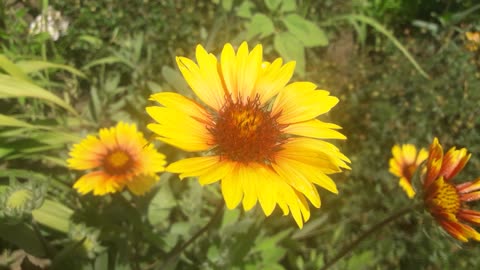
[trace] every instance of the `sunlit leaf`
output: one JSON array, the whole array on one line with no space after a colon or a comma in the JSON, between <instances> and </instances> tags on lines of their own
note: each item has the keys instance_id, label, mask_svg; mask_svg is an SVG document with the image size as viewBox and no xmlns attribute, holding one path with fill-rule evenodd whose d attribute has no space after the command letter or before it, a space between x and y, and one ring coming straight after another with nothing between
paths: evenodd
<instances>
[{"instance_id":1,"label":"sunlit leaf","mask_svg":"<svg viewBox=\"0 0 480 270\"><path fill-rule=\"evenodd\" d=\"M296 14L290 14L283 18L282 20L290 33L291 33L307 47L324 46L328 45L328 39L325 33L322 29L312 22L307 20L300 16Z\"/></svg>"},{"instance_id":2,"label":"sunlit leaf","mask_svg":"<svg viewBox=\"0 0 480 270\"><path fill-rule=\"evenodd\" d=\"M281 4L283 0L264 0L265 4L270 11L275 11L279 6Z\"/></svg>"},{"instance_id":3,"label":"sunlit leaf","mask_svg":"<svg viewBox=\"0 0 480 270\"><path fill-rule=\"evenodd\" d=\"M73 107L72 107L64 101L55 95L44 89L38 86L21 79L15 78L11 76L0 74L0 98L11 98L28 97L37 98L51 102L66 109L67 110L75 114L77 114Z\"/></svg>"},{"instance_id":4,"label":"sunlit leaf","mask_svg":"<svg viewBox=\"0 0 480 270\"><path fill-rule=\"evenodd\" d=\"M267 37L268 36L274 33L274 25L271 19L264 14L260 13L256 13L251 19L247 26L247 30L246 37L249 40L257 35L261 38Z\"/></svg>"},{"instance_id":5,"label":"sunlit leaf","mask_svg":"<svg viewBox=\"0 0 480 270\"><path fill-rule=\"evenodd\" d=\"M29 77L27 75L21 68L11 61L4 55L0 53L0 69L2 69L8 74L15 78L17 78L26 81L31 81Z\"/></svg>"},{"instance_id":6,"label":"sunlit leaf","mask_svg":"<svg viewBox=\"0 0 480 270\"><path fill-rule=\"evenodd\" d=\"M86 77L84 73L70 66L61 64L57 64L49 62L41 61L20 61L15 64L22 70L22 71L28 74L31 73L46 69L58 69L65 70L77 76L84 78L86 78Z\"/></svg>"},{"instance_id":7,"label":"sunlit leaf","mask_svg":"<svg viewBox=\"0 0 480 270\"><path fill-rule=\"evenodd\" d=\"M305 73L305 58L304 47L302 43L292 34L287 32L283 32L275 35L274 38L274 47L277 52L287 61L296 61L296 71L299 75L303 76Z\"/></svg>"}]
</instances>

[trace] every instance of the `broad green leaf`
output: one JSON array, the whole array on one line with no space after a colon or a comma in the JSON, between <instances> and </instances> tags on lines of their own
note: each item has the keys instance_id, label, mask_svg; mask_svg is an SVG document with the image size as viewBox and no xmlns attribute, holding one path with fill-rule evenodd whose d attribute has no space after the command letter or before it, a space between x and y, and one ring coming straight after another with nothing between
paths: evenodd
<instances>
[{"instance_id":1,"label":"broad green leaf","mask_svg":"<svg viewBox=\"0 0 480 270\"><path fill-rule=\"evenodd\" d=\"M285 25L290 33L291 33L307 47L324 46L328 45L328 39L324 31L312 22L305 19L297 14L290 14L283 18L282 20Z\"/></svg>"},{"instance_id":2,"label":"broad green leaf","mask_svg":"<svg viewBox=\"0 0 480 270\"><path fill-rule=\"evenodd\" d=\"M244 0L236 10L237 17L238 16L242 18L251 18L252 15L251 10L251 9L255 7L253 3L252 3L248 0Z\"/></svg>"},{"instance_id":3,"label":"broad green leaf","mask_svg":"<svg viewBox=\"0 0 480 270\"><path fill-rule=\"evenodd\" d=\"M56 201L48 199L44 201L41 207L32 211L32 215L35 221L41 224L50 228L64 233L68 233L71 221L70 220L73 214L73 210L62 204Z\"/></svg>"},{"instance_id":4,"label":"broad green leaf","mask_svg":"<svg viewBox=\"0 0 480 270\"><path fill-rule=\"evenodd\" d=\"M150 91L152 93L158 93L163 91L162 87L158 84L155 82L151 81L147 81L147 87Z\"/></svg>"},{"instance_id":5,"label":"broad green leaf","mask_svg":"<svg viewBox=\"0 0 480 270\"><path fill-rule=\"evenodd\" d=\"M31 81L31 80L27 75L25 72L23 72L21 68L11 61L4 55L0 53L0 69L2 69L10 75L15 78L17 78L26 81Z\"/></svg>"},{"instance_id":6,"label":"broad green leaf","mask_svg":"<svg viewBox=\"0 0 480 270\"><path fill-rule=\"evenodd\" d=\"M232 8L233 4L233 0L221 0L221 2L222 6L225 11L230 11Z\"/></svg>"},{"instance_id":7,"label":"broad green leaf","mask_svg":"<svg viewBox=\"0 0 480 270\"><path fill-rule=\"evenodd\" d=\"M270 11L275 11L283 1L284 0L264 0L265 4Z\"/></svg>"},{"instance_id":8,"label":"broad green leaf","mask_svg":"<svg viewBox=\"0 0 480 270\"><path fill-rule=\"evenodd\" d=\"M257 35L261 35L258 37L262 38L266 37L274 33L274 25L272 21L269 17L264 14L260 13L256 13L252 18L247 27L246 39L249 40L256 36Z\"/></svg>"},{"instance_id":9,"label":"broad green leaf","mask_svg":"<svg viewBox=\"0 0 480 270\"><path fill-rule=\"evenodd\" d=\"M6 75L0 73L0 98L10 98L29 97L42 99L53 103L64 108L72 113L77 114L73 107L72 107L64 101L55 95L44 89L36 85L26 81Z\"/></svg>"},{"instance_id":10,"label":"broad green leaf","mask_svg":"<svg viewBox=\"0 0 480 270\"><path fill-rule=\"evenodd\" d=\"M282 12L286 12L295 11L297 8L296 1L294 0L283 0L281 6L281 10Z\"/></svg>"},{"instance_id":11,"label":"broad green leaf","mask_svg":"<svg viewBox=\"0 0 480 270\"><path fill-rule=\"evenodd\" d=\"M274 35L274 47L277 52L287 61L296 61L296 72L301 76L305 76L305 58L303 42L302 44L293 34L285 32Z\"/></svg>"},{"instance_id":12,"label":"broad green leaf","mask_svg":"<svg viewBox=\"0 0 480 270\"><path fill-rule=\"evenodd\" d=\"M45 250L41 240L38 236L36 232L29 226L24 223L16 224L6 224L0 222L0 238L5 240L24 250L28 253L38 257L42 257L46 255L46 250Z\"/></svg>"},{"instance_id":13,"label":"broad green leaf","mask_svg":"<svg viewBox=\"0 0 480 270\"><path fill-rule=\"evenodd\" d=\"M168 217L173 207L177 204L175 199L172 194L171 190L168 184L168 181L161 181L160 187L155 195L151 201L148 209L147 216L150 223L154 226L163 223L168 220Z\"/></svg>"},{"instance_id":14,"label":"broad green leaf","mask_svg":"<svg viewBox=\"0 0 480 270\"><path fill-rule=\"evenodd\" d=\"M28 74L34 72L35 72L46 69L60 69L65 70L77 76L84 78L86 78L85 74L82 72L70 66L61 64L57 64L49 62L41 61L20 61L15 64L22 70L22 71Z\"/></svg>"}]
</instances>

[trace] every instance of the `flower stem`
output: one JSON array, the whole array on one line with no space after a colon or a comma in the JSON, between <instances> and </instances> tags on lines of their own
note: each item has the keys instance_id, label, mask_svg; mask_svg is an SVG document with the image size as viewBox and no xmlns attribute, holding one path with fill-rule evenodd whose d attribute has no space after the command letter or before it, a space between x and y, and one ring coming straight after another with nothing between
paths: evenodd
<instances>
[{"instance_id":1,"label":"flower stem","mask_svg":"<svg viewBox=\"0 0 480 270\"><path fill-rule=\"evenodd\" d=\"M331 259L325 263L321 270L325 270L331 267L337 262L344 257L351 251L361 242L372 234L386 225L411 212L416 209L417 205L413 205L405 208L397 212L381 221L374 225L349 244L346 246Z\"/></svg>"}]
</instances>

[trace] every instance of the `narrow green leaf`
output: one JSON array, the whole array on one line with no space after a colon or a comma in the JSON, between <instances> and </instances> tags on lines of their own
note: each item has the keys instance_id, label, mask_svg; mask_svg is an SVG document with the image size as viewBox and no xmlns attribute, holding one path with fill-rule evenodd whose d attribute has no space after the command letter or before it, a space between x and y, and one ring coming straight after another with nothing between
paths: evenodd
<instances>
[{"instance_id":1,"label":"narrow green leaf","mask_svg":"<svg viewBox=\"0 0 480 270\"><path fill-rule=\"evenodd\" d=\"M110 56L108 57L107 57L95 60L86 65L82 67L83 70L88 69L94 66L108 64L122 63L127 65L128 66L133 69L135 69L135 64L134 66L131 62L119 57L115 56Z\"/></svg>"},{"instance_id":2,"label":"narrow green leaf","mask_svg":"<svg viewBox=\"0 0 480 270\"><path fill-rule=\"evenodd\" d=\"M20 61L15 64L22 70L22 71L28 74L42 70L49 69L58 69L65 70L77 76L84 78L86 78L85 74L82 72L70 66L61 64L57 64L49 62L41 61Z\"/></svg>"},{"instance_id":3,"label":"narrow green leaf","mask_svg":"<svg viewBox=\"0 0 480 270\"><path fill-rule=\"evenodd\" d=\"M10 98L29 97L42 99L53 103L64 108L72 113L77 115L77 112L71 106L61 99L55 95L44 89L36 85L21 79L15 78L11 76L0 74L0 98Z\"/></svg>"},{"instance_id":4,"label":"narrow green leaf","mask_svg":"<svg viewBox=\"0 0 480 270\"><path fill-rule=\"evenodd\" d=\"M0 69L2 69L6 72L13 77L26 81L31 81L27 74L23 72L21 68L11 61L4 55L0 53Z\"/></svg>"},{"instance_id":5,"label":"narrow green leaf","mask_svg":"<svg viewBox=\"0 0 480 270\"><path fill-rule=\"evenodd\" d=\"M163 91L162 87L158 84L155 82L151 81L147 81L147 87L150 91L152 93L158 93Z\"/></svg>"},{"instance_id":6,"label":"narrow green leaf","mask_svg":"<svg viewBox=\"0 0 480 270\"><path fill-rule=\"evenodd\" d=\"M20 127L31 128L35 126L31 125L28 123L6 115L0 114L0 126Z\"/></svg>"},{"instance_id":7,"label":"narrow green leaf","mask_svg":"<svg viewBox=\"0 0 480 270\"><path fill-rule=\"evenodd\" d=\"M297 14L290 14L283 18L282 20L285 25L290 33L291 33L304 44L305 47L325 46L328 45L328 39L324 31L312 22L305 19Z\"/></svg>"},{"instance_id":8,"label":"narrow green leaf","mask_svg":"<svg viewBox=\"0 0 480 270\"><path fill-rule=\"evenodd\" d=\"M162 75L167 82L175 89L180 91L187 92L189 88L187 84L182 76L179 71L176 70L168 66L163 66L162 69Z\"/></svg>"},{"instance_id":9,"label":"narrow green leaf","mask_svg":"<svg viewBox=\"0 0 480 270\"><path fill-rule=\"evenodd\" d=\"M287 32L283 32L275 35L274 38L274 48L285 60L290 61L296 61L296 72L301 76L305 76L305 60L304 47L302 43L292 34Z\"/></svg>"},{"instance_id":10,"label":"narrow green leaf","mask_svg":"<svg viewBox=\"0 0 480 270\"><path fill-rule=\"evenodd\" d=\"M329 23L339 20L345 20L349 21L353 19L354 20L360 21L369 25L379 32L385 35L402 53L412 64L417 70L421 75L430 80L430 76L425 72L408 51L394 36L391 32L386 29L385 27L375 20L367 16L354 14L344 15L335 17L329 20Z\"/></svg>"},{"instance_id":11,"label":"narrow green leaf","mask_svg":"<svg viewBox=\"0 0 480 270\"><path fill-rule=\"evenodd\" d=\"M246 39L249 40L256 36L257 35L261 35L258 37L262 38L266 37L274 33L275 27L274 29L274 25L272 21L269 17L264 14L260 13L256 13L251 19L247 26Z\"/></svg>"}]
</instances>

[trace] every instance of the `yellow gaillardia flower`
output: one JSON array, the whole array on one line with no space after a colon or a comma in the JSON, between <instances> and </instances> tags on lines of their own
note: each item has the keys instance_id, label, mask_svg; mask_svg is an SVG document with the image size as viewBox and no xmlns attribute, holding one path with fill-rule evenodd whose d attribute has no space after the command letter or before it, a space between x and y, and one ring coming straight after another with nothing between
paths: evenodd
<instances>
[{"instance_id":1,"label":"yellow gaillardia flower","mask_svg":"<svg viewBox=\"0 0 480 270\"><path fill-rule=\"evenodd\" d=\"M430 147L423 184L424 194L424 201L427 209L430 213L445 230L455 238L466 243L470 238L480 242L480 234L474 228L462 222L466 222L475 225L480 226L480 212L464 208L464 202L476 201L480 199L480 178L470 182L454 185L451 181L463 168L471 156L464 147L458 151L454 146L444 155L442 148L436 137Z\"/></svg>"},{"instance_id":2,"label":"yellow gaillardia flower","mask_svg":"<svg viewBox=\"0 0 480 270\"><path fill-rule=\"evenodd\" d=\"M467 42L465 45L468 50L473 52L478 50L480 46L480 32L466 32L465 35Z\"/></svg>"},{"instance_id":3,"label":"yellow gaillardia flower","mask_svg":"<svg viewBox=\"0 0 480 270\"><path fill-rule=\"evenodd\" d=\"M159 178L157 173L164 171L165 160L165 156L157 152L152 145L148 143L141 132L139 132L134 124L128 124L120 122L116 127L108 128L104 128L99 131L99 137L90 135L73 147L69 154L71 158L67 160L69 168L77 170L92 170L77 180L73 187L81 194L86 194L92 191L94 195L104 195L108 193L114 193L123 190L125 186L133 193L137 195L141 195L148 191Z\"/></svg>"},{"instance_id":4,"label":"yellow gaillardia flower","mask_svg":"<svg viewBox=\"0 0 480 270\"><path fill-rule=\"evenodd\" d=\"M339 172L342 168L349 169L349 159L340 152L338 148L322 139L346 139L338 130L340 126L320 121L315 117L328 112L339 100L324 90L316 90L316 85L309 82L295 82L287 85L294 72L295 62L284 63L280 57L271 63L262 61L262 46L258 45L250 51L244 41L236 53L231 44L225 44L219 60L198 44L196 51L196 62L184 57L176 58L181 73L202 103L172 92L165 92L152 95L151 99L162 105L147 108L148 114L157 122L148 126L163 141L188 152L202 152L203 156L183 159L169 165L166 170L180 174L180 178L197 177L202 185L221 181L221 190L228 209L235 208L241 201L246 212L259 202L266 216L271 215L277 203L285 215L291 214L300 228L311 217L307 198L316 208L320 207L320 198L314 183L334 193L338 193L336 185L328 175Z\"/></svg>"},{"instance_id":5,"label":"yellow gaillardia flower","mask_svg":"<svg viewBox=\"0 0 480 270\"><path fill-rule=\"evenodd\" d=\"M405 144L403 145L395 145L392 149L393 158L390 159L390 172L399 178L399 184L404 190L409 198L413 198L415 194L415 191L412 185L412 178L418 167L427 159L428 155L427 150L422 148L418 152L414 145L410 144Z\"/></svg>"}]
</instances>

